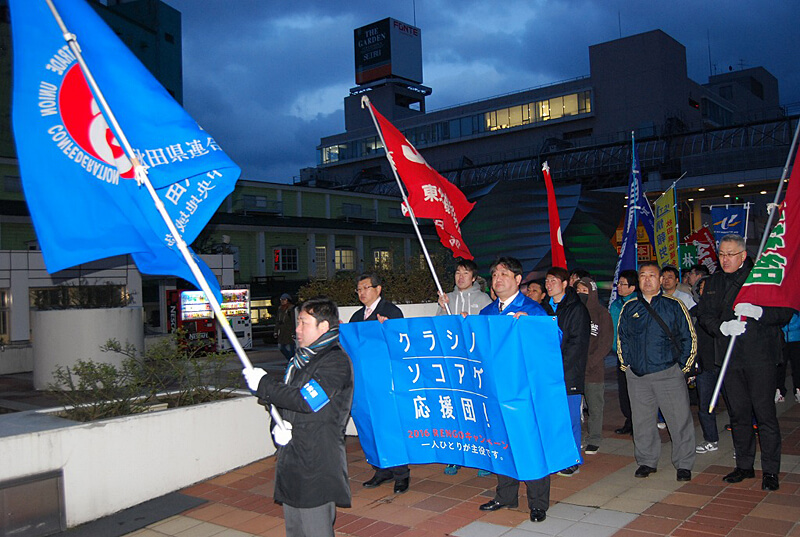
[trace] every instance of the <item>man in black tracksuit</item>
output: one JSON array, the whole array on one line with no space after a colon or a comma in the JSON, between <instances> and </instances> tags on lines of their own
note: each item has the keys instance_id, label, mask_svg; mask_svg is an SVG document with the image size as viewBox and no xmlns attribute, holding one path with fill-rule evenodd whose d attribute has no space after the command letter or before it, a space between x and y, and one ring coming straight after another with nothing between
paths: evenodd
<instances>
[{"instance_id":1,"label":"man in black tracksuit","mask_svg":"<svg viewBox=\"0 0 800 537\"><path fill-rule=\"evenodd\" d=\"M722 270L714 273L707 281L698 309L698 321L715 338L715 356L717 365L721 365L732 335L737 336L723 384L729 409L736 459L736 469L723 478L726 482L737 483L747 478L755 478L754 465L756 439L752 424L753 413L757 422L762 455L762 490L775 490L779 488L778 476L781 458L781 439L774 401L776 366L781 358L781 327L791 319L794 309L778 307L762 307L750 304L738 304L734 310L735 299L753 267L753 262L747 255L743 238L737 235L726 235L720 242L718 250ZM746 321L737 319L737 314L746 317Z\"/></svg>"},{"instance_id":2,"label":"man in black tracksuit","mask_svg":"<svg viewBox=\"0 0 800 537\"><path fill-rule=\"evenodd\" d=\"M634 446L634 455L639 466L634 475L639 478L645 478L656 472L661 450L661 441L657 427L658 408L662 411L672 439L672 462L677 471L677 481L689 481L696 456L694 426L690 409L688 390L684 375L693 365L696 352L696 337L689 313L681 301L660 291L661 271L655 262L643 262L639 268L639 293L625 303L620 314L617 349L621 368L626 374L632 410Z\"/></svg>"}]
</instances>

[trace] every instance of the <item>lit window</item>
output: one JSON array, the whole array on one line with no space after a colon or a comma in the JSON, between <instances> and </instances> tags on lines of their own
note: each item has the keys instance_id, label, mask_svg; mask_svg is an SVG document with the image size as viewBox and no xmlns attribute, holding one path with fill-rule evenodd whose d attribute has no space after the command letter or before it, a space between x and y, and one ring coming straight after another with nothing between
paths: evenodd
<instances>
[{"instance_id":1,"label":"lit window","mask_svg":"<svg viewBox=\"0 0 800 537\"><path fill-rule=\"evenodd\" d=\"M578 94L573 94L565 96L563 99L564 103L564 116L576 115L579 113L578 98Z\"/></svg>"},{"instance_id":2,"label":"lit window","mask_svg":"<svg viewBox=\"0 0 800 537\"><path fill-rule=\"evenodd\" d=\"M336 270L355 270L355 254L353 248L338 248L335 250L334 261Z\"/></svg>"},{"instance_id":3,"label":"lit window","mask_svg":"<svg viewBox=\"0 0 800 537\"><path fill-rule=\"evenodd\" d=\"M274 272L298 272L298 249L293 247L278 247L273 249L273 268Z\"/></svg>"},{"instance_id":4,"label":"lit window","mask_svg":"<svg viewBox=\"0 0 800 537\"><path fill-rule=\"evenodd\" d=\"M379 269L392 270L392 260L391 251L384 249L377 249L373 251L373 260L374 268Z\"/></svg>"}]
</instances>

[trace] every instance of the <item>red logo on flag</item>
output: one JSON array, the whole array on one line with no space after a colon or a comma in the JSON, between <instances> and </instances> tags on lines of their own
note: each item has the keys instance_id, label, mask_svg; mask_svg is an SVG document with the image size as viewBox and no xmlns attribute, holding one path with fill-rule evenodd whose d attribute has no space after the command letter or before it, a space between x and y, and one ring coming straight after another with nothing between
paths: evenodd
<instances>
[{"instance_id":1,"label":"red logo on flag","mask_svg":"<svg viewBox=\"0 0 800 537\"><path fill-rule=\"evenodd\" d=\"M59 94L59 111L65 127L71 138L85 153L116 168L121 178L130 179L134 178L134 171L131 163L111 131L90 89L78 64L74 64L65 74Z\"/></svg>"}]
</instances>

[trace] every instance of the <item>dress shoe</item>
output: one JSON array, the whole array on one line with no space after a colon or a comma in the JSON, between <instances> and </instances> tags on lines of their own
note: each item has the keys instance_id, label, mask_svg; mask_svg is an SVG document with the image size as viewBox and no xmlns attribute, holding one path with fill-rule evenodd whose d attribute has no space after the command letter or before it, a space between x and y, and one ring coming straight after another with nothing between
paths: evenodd
<instances>
[{"instance_id":1,"label":"dress shoe","mask_svg":"<svg viewBox=\"0 0 800 537\"><path fill-rule=\"evenodd\" d=\"M723 481L730 483L738 483L745 479L751 478L755 478L755 473L753 469L746 470L737 467L735 470L723 477Z\"/></svg>"},{"instance_id":2,"label":"dress shoe","mask_svg":"<svg viewBox=\"0 0 800 537\"><path fill-rule=\"evenodd\" d=\"M533 522L543 522L546 518L546 513L544 510L533 508L530 512L530 520Z\"/></svg>"},{"instance_id":3,"label":"dress shoe","mask_svg":"<svg viewBox=\"0 0 800 537\"><path fill-rule=\"evenodd\" d=\"M769 473L763 473L762 482L762 490L775 491L779 489L779 483L777 474Z\"/></svg>"},{"instance_id":4,"label":"dress shoe","mask_svg":"<svg viewBox=\"0 0 800 537\"><path fill-rule=\"evenodd\" d=\"M400 494L408 491L410 478L406 478L404 479L396 480L394 487L394 494Z\"/></svg>"},{"instance_id":5,"label":"dress shoe","mask_svg":"<svg viewBox=\"0 0 800 537\"><path fill-rule=\"evenodd\" d=\"M381 477L376 473L371 479L363 483L363 487L368 488L374 488L379 486L383 483L392 480L392 477Z\"/></svg>"},{"instance_id":6,"label":"dress shoe","mask_svg":"<svg viewBox=\"0 0 800 537\"><path fill-rule=\"evenodd\" d=\"M619 435L627 435L632 434L632 428L630 425L626 424L622 427L617 429L614 432Z\"/></svg>"},{"instance_id":7,"label":"dress shoe","mask_svg":"<svg viewBox=\"0 0 800 537\"><path fill-rule=\"evenodd\" d=\"M635 477L640 478L647 478L649 475L657 472L656 468L644 465L640 465L635 472Z\"/></svg>"},{"instance_id":8,"label":"dress shoe","mask_svg":"<svg viewBox=\"0 0 800 537\"><path fill-rule=\"evenodd\" d=\"M519 503L505 504L501 503L493 499L488 502L484 504L480 505L479 509L483 511L495 511L504 508L517 508Z\"/></svg>"},{"instance_id":9,"label":"dress shoe","mask_svg":"<svg viewBox=\"0 0 800 537\"><path fill-rule=\"evenodd\" d=\"M691 471L687 469L678 469L677 472L677 481L681 482L682 481L691 481L692 477Z\"/></svg>"}]
</instances>

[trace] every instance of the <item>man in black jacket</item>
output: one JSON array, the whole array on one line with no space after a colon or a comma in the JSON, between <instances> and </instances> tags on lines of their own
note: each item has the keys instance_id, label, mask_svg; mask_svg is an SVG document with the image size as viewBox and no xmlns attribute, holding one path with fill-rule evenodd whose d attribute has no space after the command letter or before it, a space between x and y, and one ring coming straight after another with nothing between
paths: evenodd
<instances>
[{"instance_id":1,"label":"man in black jacket","mask_svg":"<svg viewBox=\"0 0 800 537\"><path fill-rule=\"evenodd\" d=\"M634 477L645 478L656 471L661 449L661 441L657 426L658 408L662 411L672 439L672 462L677 471L677 481L689 481L696 456L694 426L690 408L688 390L684 375L693 365L696 353L696 336L689 313L681 301L661 292L661 270L655 262L643 262L639 269L639 294L625 303L620 314L617 349L621 369L626 372L633 420L634 455L639 466Z\"/></svg>"},{"instance_id":2,"label":"man in black jacket","mask_svg":"<svg viewBox=\"0 0 800 537\"><path fill-rule=\"evenodd\" d=\"M545 300L543 305L548 315L555 315L562 334L561 348L568 405L577 451L581 453L581 401L584 390L585 374L591 334L591 318L588 310L569 283L570 276L566 269L559 267L552 267L547 271L545 282L549 298ZM558 472L563 476L571 476L579 471L579 465L575 465Z\"/></svg>"},{"instance_id":3,"label":"man in black jacket","mask_svg":"<svg viewBox=\"0 0 800 537\"><path fill-rule=\"evenodd\" d=\"M345 432L353 398L353 373L350 359L338 342L339 317L336 305L326 297L308 300L300 306L296 330L298 350L290 362L283 380L275 378L260 368L244 369L243 374L251 391L267 405L275 404L280 410L289 430L274 428L277 456L274 499L283 504L286 536L299 537L311 535L333 537L336 507L350 507L351 503L345 448Z\"/></svg>"},{"instance_id":4,"label":"man in black jacket","mask_svg":"<svg viewBox=\"0 0 800 537\"><path fill-rule=\"evenodd\" d=\"M377 320L383 322L388 319L403 318L403 313L397 306L382 297L382 282L380 276L375 273L364 273L359 276L356 287L356 292L363 306L352 315L349 322L357 322ZM379 487L383 482L395 480L394 493L403 493L408 490L410 478L410 470L408 465L404 465L386 468L379 468L373 465L375 472L372 478L362 484L365 488Z\"/></svg>"},{"instance_id":5,"label":"man in black jacket","mask_svg":"<svg viewBox=\"0 0 800 537\"><path fill-rule=\"evenodd\" d=\"M737 336L724 381L736 457L736 469L722 478L729 483L737 483L747 478L755 478L754 465L756 441L752 423L752 414L756 417L761 448L762 474L762 489L771 491L779 488L778 476L781 458L781 437L774 402L776 366L781 356L781 327L791 319L794 309L778 307L764 307L741 303L734 308L734 301L753 266L753 261L747 257L744 240L741 236L734 234L723 236L717 249L722 270L714 273L707 281L698 309L698 322L715 337L715 356L717 365L721 365L732 335ZM736 316L744 316L746 320L738 320Z\"/></svg>"}]
</instances>

